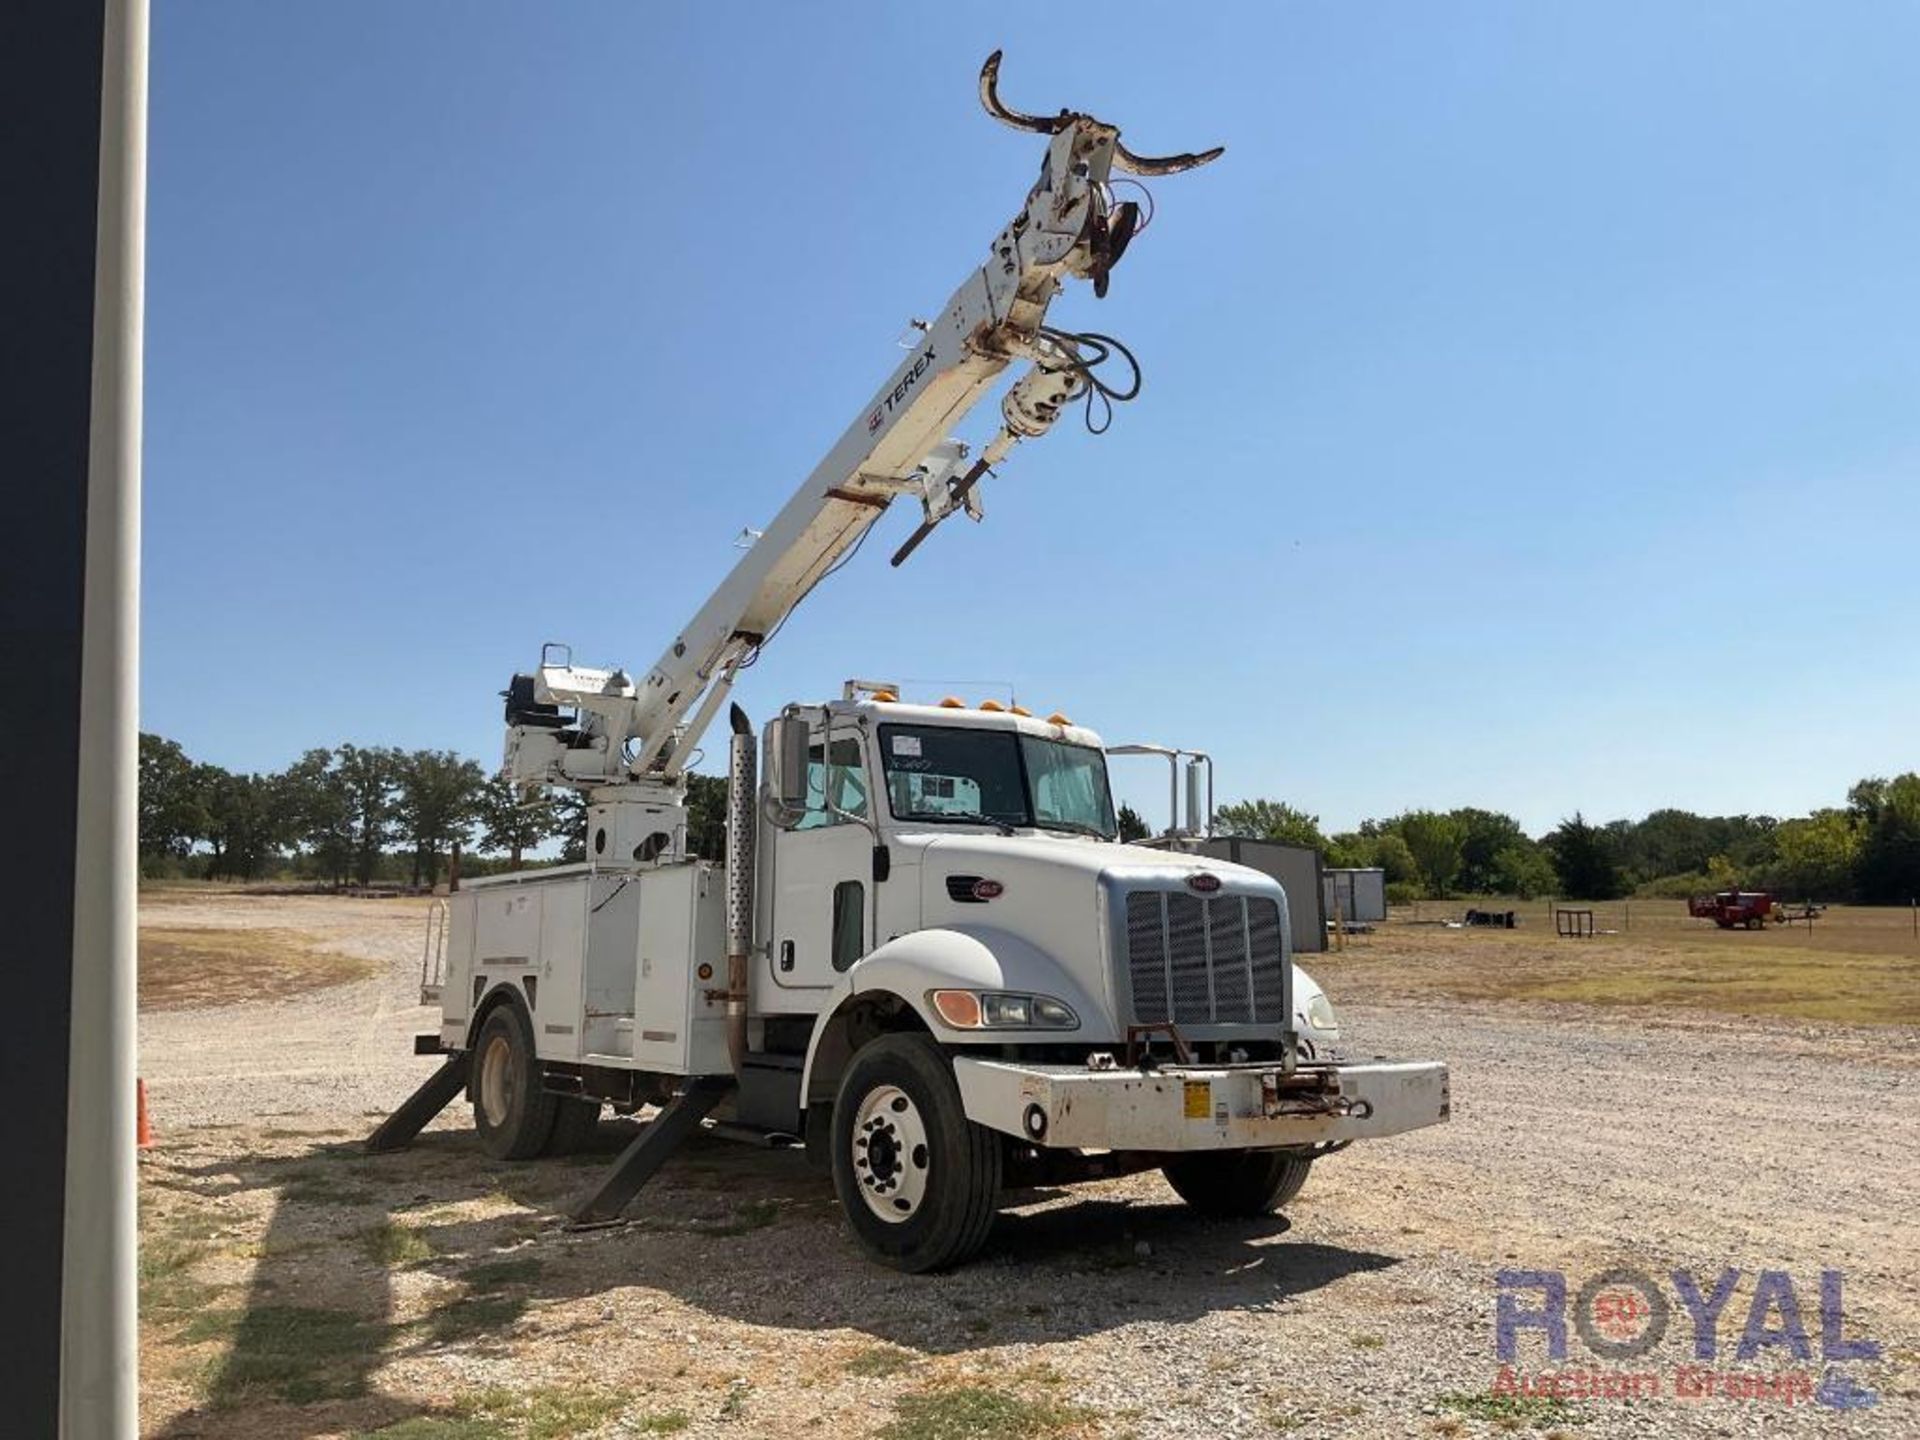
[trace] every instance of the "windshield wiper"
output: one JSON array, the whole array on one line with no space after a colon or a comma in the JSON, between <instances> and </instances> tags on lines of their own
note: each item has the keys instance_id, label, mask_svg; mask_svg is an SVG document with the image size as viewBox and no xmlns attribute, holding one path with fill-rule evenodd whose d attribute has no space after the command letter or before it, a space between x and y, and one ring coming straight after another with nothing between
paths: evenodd
<instances>
[{"instance_id":1,"label":"windshield wiper","mask_svg":"<svg viewBox=\"0 0 1920 1440\"><path fill-rule=\"evenodd\" d=\"M976 813L933 812L921 810L907 811L899 818L915 818L946 822L965 823L975 823L993 826L1003 835L1011 836L1017 833L1016 828L1008 822L992 816Z\"/></svg>"},{"instance_id":2,"label":"windshield wiper","mask_svg":"<svg viewBox=\"0 0 1920 1440\"><path fill-rule=\"evenodd\" d=\"M1065 831L1089 836L1103 840L1107 840L1111 838L1107 832L1089 823L1066 819L1038 820L1034 823L1040 828Z\"/></svg>"}]
</instances>

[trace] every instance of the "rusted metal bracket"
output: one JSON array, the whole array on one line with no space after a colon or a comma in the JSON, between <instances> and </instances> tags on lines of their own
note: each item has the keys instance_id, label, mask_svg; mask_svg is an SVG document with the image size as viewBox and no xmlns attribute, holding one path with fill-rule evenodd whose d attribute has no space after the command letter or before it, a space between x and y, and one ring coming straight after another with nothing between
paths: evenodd
<instances>
[{"instance_id":1,"label":"rusted metal bracket","mask_svg":"<svg viewBox=\"0 0 1920 1440\"><path fill-rule=\"evenodd\" d=\"M1127 1026L1124 1066L1129 1069L1138 1067L1144 1059L1151 1059L1151 1037L1157 1034L1164 1034L1172 1046L1176 1063L1183 1066L1193 1064L1191 1052L1172 1022L1158 1022L1149 1024Z\"/></svg>"}]
</instances>

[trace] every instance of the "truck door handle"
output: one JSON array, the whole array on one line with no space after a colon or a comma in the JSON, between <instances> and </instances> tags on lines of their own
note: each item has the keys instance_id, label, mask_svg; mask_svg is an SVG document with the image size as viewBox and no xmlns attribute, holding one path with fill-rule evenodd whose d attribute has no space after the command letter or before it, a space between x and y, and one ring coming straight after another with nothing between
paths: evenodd
<instances>
[{"instance_id":1,"label":"truck door handle","mask_svg":"<svg viewBox=\"0 0 1920 1440\"><path fill-rule=\"evenodd\" d=\"M791 972L795 965L795 945L793 940L789 939L781 941L780 951L779 968L782 972Z\"/></svg>"}]
</instances>

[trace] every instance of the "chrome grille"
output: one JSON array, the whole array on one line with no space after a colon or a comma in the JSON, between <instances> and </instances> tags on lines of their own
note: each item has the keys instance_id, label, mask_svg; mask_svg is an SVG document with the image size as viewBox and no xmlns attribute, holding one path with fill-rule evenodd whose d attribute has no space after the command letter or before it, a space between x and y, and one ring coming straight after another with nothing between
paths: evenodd
<instances>
[{"instance_id":1,"label":"chrome grille","mask_svg":"<svg viewBox=\"0 0 1920 1440\"><path fill-rule=\"evenodd\" d=\"M1137 890L1127 893L1125 907L1127 958L1135 1024L1172 1023L1177 1025L1278 1024L1285 1021L1285 959L1278 903L1269 898L1228 895L1203 899L1182 891Z\"/></svg>"}]
</instances>

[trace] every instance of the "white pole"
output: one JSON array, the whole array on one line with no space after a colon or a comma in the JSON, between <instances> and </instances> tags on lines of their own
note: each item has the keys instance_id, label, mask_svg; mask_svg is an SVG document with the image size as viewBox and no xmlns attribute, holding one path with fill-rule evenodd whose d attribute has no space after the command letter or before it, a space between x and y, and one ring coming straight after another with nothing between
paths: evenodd
<instances>
[{"instance_id":1,"label":"white pole","mask_svg":"<svg viewBox=\"0 0 1920 1440\"><path fill-rule=\"evenodd\" d=\"M61 1434L74 1440L134 1436L137 1428L136 1231L135 1181L138 605L148 13L146 0L105 0L90 446L79 731L61 1352Z\"/></svg>"}]
</instances>

